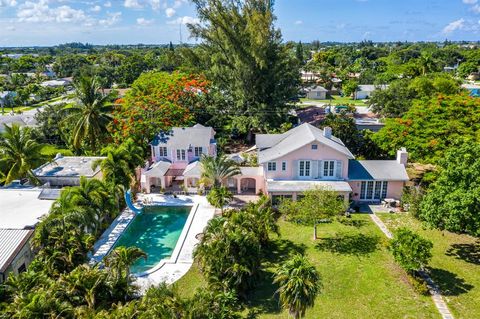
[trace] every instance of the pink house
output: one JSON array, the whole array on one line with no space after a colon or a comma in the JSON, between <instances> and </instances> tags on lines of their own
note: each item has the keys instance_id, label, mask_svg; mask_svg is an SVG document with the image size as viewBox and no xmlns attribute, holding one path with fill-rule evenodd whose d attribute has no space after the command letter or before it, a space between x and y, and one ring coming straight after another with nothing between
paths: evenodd
<instances>
[{"instance_id":1,"label":"pink house","mask_svg":"<svg viewBox=\"0 0 480 319\"><path fill-rule=\"evenodd\" d=\"M339 138L332 136L331 128L319 129L309 124L303 124L282 134L260 134L256 136L256 143L258 150L258 160L263 170L265 189L268 194L275 200L282 197L297 199L306 190L318 187L325 187L336 191L348 201L379 201L386 198L399 199L404 185L409 179L405 169L408 155L405 149L399 150L397 160L368 161L356 160L352 154Z\"/></svg>"}]
</instances>

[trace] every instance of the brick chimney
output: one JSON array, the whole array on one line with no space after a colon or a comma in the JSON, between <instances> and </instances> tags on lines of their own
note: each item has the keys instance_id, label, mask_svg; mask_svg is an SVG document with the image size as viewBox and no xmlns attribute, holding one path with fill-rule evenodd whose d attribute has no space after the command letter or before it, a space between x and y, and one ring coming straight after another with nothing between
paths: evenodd
<instances>
[{"instance_id":1,"label":"brick chimney","mask_svg":"<svg viewBox=\"0 0 480 319\"><path fill-rule=\"evenodd\" d=\"M397 150L397 161L399 164L403 164L405 167L408 161L408 153L405 147L400 148L402 149Z\"/></svg>"}]
</instances>

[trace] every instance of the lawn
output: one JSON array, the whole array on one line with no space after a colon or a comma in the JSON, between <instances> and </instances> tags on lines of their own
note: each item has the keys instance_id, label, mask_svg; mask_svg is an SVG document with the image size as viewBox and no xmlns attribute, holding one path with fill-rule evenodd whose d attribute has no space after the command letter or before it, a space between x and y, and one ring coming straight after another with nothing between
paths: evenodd
<instances>
[{"instance_id":1,"label":"lawn","mask_svg":"<svg viewBox=\"0 0 480 319\"><path fill-rule=\"evenodd\" d=\"M451 233L446 231L442 231L430 229L425 229L420 222L407 213L403 214L377 214L385 223L389 229L393 230L399 227L407 227L417 232L426 238L430 239L433 243L433 257L430 264L431 268L431 275L434 280L441 288L450 309L457 318L480 318L480 240L474 238L470 236Z\"/></svg>"},{"instance_id":2,"label":"lawn","mask_svg":"<svg viewBox=\"0 0 480 319\"><path fill-rule=\"evenodd\" d=\"M357 106L364 106L368 105L363 101L365 100L353 100L352 98L348 97L344 97L336 95L332 96L332 99L320 100L319 100L304 98L299 99L302 103L305 102L320 103L336 105L339 104L353 104Z\"/></svg>"},{"instance_id":3,"label":"lawn","mask_svg":"<svg viewBox=\"0 0 480 319\"><path fill-rule=\"evenodd\" d=\"M390 254L385 247L385 237L370 220L368 215L359 214L353 215L351 224L347 225L337 222L319 225L318 232L319 240L313 241L313 227L302 226L279 220L281 238L274 237L264 265L266 270L263 274L256 289L248 298L247 307L258 309L261 318L289 318L288 313L280 309L278 301L273 295L277 288L272 283L272 274L277 265L296 252L305 252L309 258L316 266L322 278L323 287L321 295L317 299L314 308L307 311L306 318L438 318L438 314L430 298L416 293L407 281L405 274L394 262ZM188 297L192 296L194 289L206 286L197 267L193 267L186 275L175 284L181 295Z\"/></svg>"}]
</instances>

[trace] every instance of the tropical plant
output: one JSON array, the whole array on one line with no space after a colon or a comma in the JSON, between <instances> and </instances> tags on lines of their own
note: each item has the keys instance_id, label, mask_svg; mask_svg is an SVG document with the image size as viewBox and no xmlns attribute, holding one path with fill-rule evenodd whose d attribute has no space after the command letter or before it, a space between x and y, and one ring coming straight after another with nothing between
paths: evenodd
<instances>
[{"instance_id":1,"label":"tropical plant","mask_svg":"<svg viewBox=\"0 0 480 319\"><path fill-rule=\"evenodd\" d=\"M433 246L433 243L410 230L406 228L401 228L396 231L393 239L391 241L389 247L393 255L396 262L403 268L410 273L412 273L425 267L428 263L432 256L431 250Z\"/></svg>"},{"instance_id":2,"label":"tropical plant","mask_svg":"<svg viewBox=\"0 0 480 319\"><path fill-rule=\"evenodd\" d=\"M296 319L304 317L307 309L314 306L315 299L320 292L321 288L321 279L317 271L313 265L311 265L307 258L300 255L296 255L290 260L284 263L275 273L274 282L279 285L277 292L279 295L282 306Z\"/></svg>"},{"instance_id":3,"label":"tropical plant","mask_svg":"<svg viewBox=\"0 0 480 319\"><path fill-rule=\"evenodd\" d=\"M45 160L41 154L42 145L36 142L33 137L32 130L27 127L21 128L16 123L11 126L5 125L5 132L0 138L0 165L7 167L6 175L3 181L7 185L15 179L24 178L28 178L32 183L36 184L39 182L32 171L36 167L37 167Z\"/></svg>"},{"instance_id":4,"label":"tropical plant","mask_svg":"<svg viewBox=\"0 0 480 319\"><path fill-rule=\"evenodd\" d=\"M116 280L125 279L129 284L131 280L130 275L130 266L134 264L138 259L142 258L147 259L147 254L139 248L135 247L127 247L121 246L114 249L105 259L105 265L110 268L113 273Z\"/></svg>"},{"instance_id":5,"label":"tropical plant","mask_svg":"<svg viewBox=\"0 0 480 319\"><path fill-rule=\"evenodd\" d=\"M317 239L317 223L322 219L327 219L338 215L346 211L348 205L345 202L343 196L339 196L337 192L327 188L315 188L304 192L303 196L300 200L294 201L287 199L283 200L279 208L280 212L286 215L292 221L306 224L314 226L314 239Z\"/></svg>"},{"instance_id":6,"label":"tropical plant","mask_svg":"<svg viewBox=\"0 0 480 319\"><path fill-rule=\"evenodd\" d=\"M224 155L214 157L203 154L200 161L202 169L201 178L201 182L207 185L211 185L214 187L219 187L227 179L236 175L241 174L240 170L235 162L229 159Z\"/></svg>"},{"instance_id":7,"label":"tropical plant","mask_svg":"<svg viewBox=\"0 0 480 319\"><path fill-rule=\"evenodd\" d=\"M224 207L233 199L233 194L225 187L223 186L219 186L221 187L215 187L211 189L207 195L207 199L210 204L217 208L221 208L221 213L223 214Z\"/></svg>"},{"instance_id":8,"label":"tropical plant","mask_svg":"<svg viewBox=\"0 0 480 319\"><path fill-rule=\"evenodd\" d=\"M98 149L99 143L105 139L107 135L107 127L112 119L112 104L110 103L112 95L102 95L98 77L82 76L74 82L75 92L77 103L67 105L64 109L67 114L65 121L72 121L74 126L72 132L73 135L72 142L73 147L78 150L84 145L89 147L95 153Z\"/></svg>"}]
</instances>

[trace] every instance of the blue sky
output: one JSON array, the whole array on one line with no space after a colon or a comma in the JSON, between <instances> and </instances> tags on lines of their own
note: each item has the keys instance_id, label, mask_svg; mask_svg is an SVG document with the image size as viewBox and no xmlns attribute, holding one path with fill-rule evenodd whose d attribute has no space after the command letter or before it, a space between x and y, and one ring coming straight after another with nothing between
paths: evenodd
<instances>
[{"instance_id":1,"label":"blue sky","mask_svg":"<svg viewBox=\"0 0 480 319\"><path fill-rule=\"evenodd\" d=\"M97 44L123 44L180 42L180 32L184 42L190 42L185 23L196 21L195 12L188 0L111 0L107 1L89 0L0 0L0 46L51 45L68 42L87 42ZM438 41L447 38L451 40L480 40L480 0L276 0L275 12L278 18L277 24L282 30L284 39L307 42L314 40L327 41L360 41L366 39L376 41Z\"/></svg>"}]
</instances>

